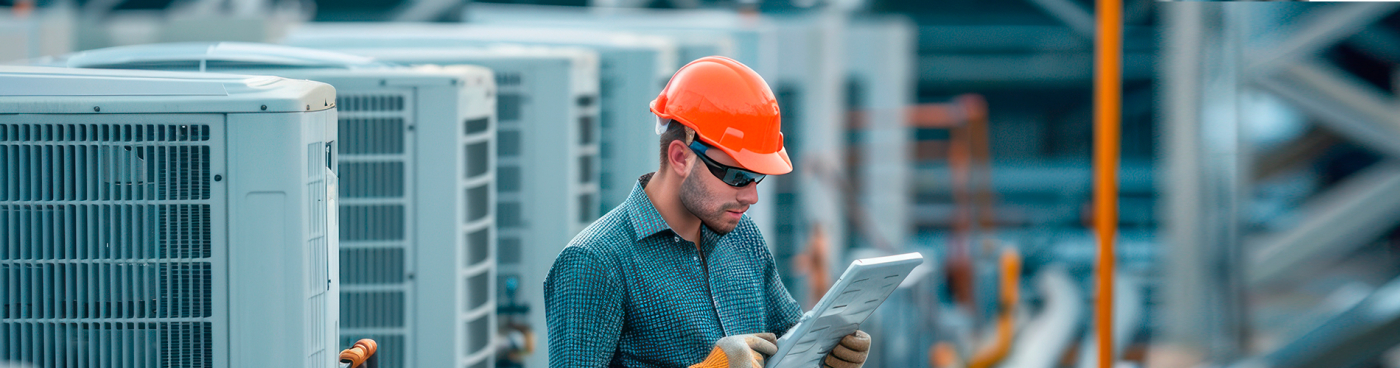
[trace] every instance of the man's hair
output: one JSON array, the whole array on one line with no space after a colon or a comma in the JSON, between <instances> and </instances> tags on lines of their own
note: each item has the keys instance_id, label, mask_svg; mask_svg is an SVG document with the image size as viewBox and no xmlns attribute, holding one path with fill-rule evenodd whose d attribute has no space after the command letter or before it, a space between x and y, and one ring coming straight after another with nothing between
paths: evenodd
<instances>
[{"instance_id":1,"label":"man's hair","mask_svg":"<svg viewBox=\"0 0 1400 368\"><path fill-rule=\"evenodd\" d=\"M669 165L668 154L668 150L669 146L672 141L680 140L687 145L694 139L695 132L691 129L679 123L674 120L670 120L666 130L660 136L659 142L661 167L665 167Z\"/></svg>"}]
</instances>

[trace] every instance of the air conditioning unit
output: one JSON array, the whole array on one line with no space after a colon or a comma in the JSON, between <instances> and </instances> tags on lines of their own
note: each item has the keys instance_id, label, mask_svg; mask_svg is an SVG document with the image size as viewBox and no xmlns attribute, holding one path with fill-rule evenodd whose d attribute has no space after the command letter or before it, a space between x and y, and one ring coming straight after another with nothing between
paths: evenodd
<instances>
[{"instance_id":1,"label":"air conditioning unit","mask_svg":"<svg viewBox=\"0 0 1400 368\"><path fill-rule=\"evenodd\" d=\"M740 48L749 41L740 26L756 26L757 22L740 23L736 14L730 11L704 10L664 10L633 8L616 8L488 3L470 3L462 12L463 20L470 23L482 23L492 25L604 30L640 33L665 36L674 40L678 55L678 66L702 57L716 55L734 58L756 69L756 60L740 52Z\"/></svg>"},{"instance_id":2,"label":"air conditioning unit","mask_svg":"<svg viewBox=\"0 0 1400 368\"><path fill-rule=\"evenodd\" d=\"M597 51L600 60L601 126L601 198L595 204L601 212L611 210L627 197L640 175L656 170L659 166L658 139L653 129L655 118L648 109L649 102L657 96L676 69L676 47L673 41L665 37L595 30L450 24L313 23L292 30L285 42L292 45L319 48L356 48L482 46L504 43L540 45L586 47Z\"/></svg>"},{"instance_id":3,"label":"air conditioning unit","mask_svg":"<svg viewBox=\"0 0 1400 368\"><path fill-rule=\"evenodd\" d=\"M780 84L790 97L797 94L791 92L793 83L779 79L779 62L791 64L794 59L808 57L804 55L781 54L774 51L779 40L777 25L768 17L743 15L731 11L711 10L672 10L473 3L463 11L463 18L470 22L495 25L608 29L661 35L675 38L682 58L678 64L684 64L697 55L705 52L705 39L727 39L732 42L732 54L726 54L754 69L778 92ZM793 193L789 191L780 197L776 194L778 185L766 184L758 192L760 201L749 208L747 214L761 230L769 246L773 247L778 239L784 240L784 244L798 244L791 235L777 237L776 214L780 209L788 219L797 211L775 205L781 201L789 207L795 202ZM784 104L784 132L790 132L800 125L801 118L812 113L794 113ZM726 50L721 41L713 46L718 50ZM774 250L791 253L788 248ZM785 270L788 263L779 263ZM792 233L785 228L784 234Z\"/></svg>"},{"instance_id":4,"label":"air conditioning unit","mask_svg":"<svg viewBox=\"0 0 1400 368\"><path fill-rule=\"evenodd\" d=\"M362 337L379 341L378 358L382 367L453 366L492 367L495 316L494 207L495 90L491 70L470 66L434 67L394 67L353 55L275 45L244 43L181 43L117 47L76 53L64 59L65 66L116 69L168 69L283 76L329 83L338 90L341 196L339 211L344 226L340 227L340 346L349 346Z\"/></svg>"},{"instance_id":5,"label":"air conditioning unit","mask_svg":"<svg viewBox=\"0 0 1400 368\"><path fill-rule=\"evenodd\" d=\"M337 206L335 89L327 84L272 77L0 66L0 237L4 243L0 258L0 359L43 367L335 367L337 354L338 274Z\"/></svg>"},{"instance_id":6,"label":"air conditioning unit","mask_svg":"<svg viewBox=\"0 0 1400 368\"><path fill-rule=\"evenodd\" d=\"M490 68L496 73L498 133L497 187L498 265L498 300L502 329L508 331L531 330L536 337L535 352L526 358L528 367L547 367L547 329L542 285L557 255L575 235L598 218L599 139L598 54L585 49L553 47L497 45L488 47L397 48L344 49L340 51L403 64L478 65ZM509 366L521 357L509 357L507 352L502 365Z\"/></svg>"}]
</instances>

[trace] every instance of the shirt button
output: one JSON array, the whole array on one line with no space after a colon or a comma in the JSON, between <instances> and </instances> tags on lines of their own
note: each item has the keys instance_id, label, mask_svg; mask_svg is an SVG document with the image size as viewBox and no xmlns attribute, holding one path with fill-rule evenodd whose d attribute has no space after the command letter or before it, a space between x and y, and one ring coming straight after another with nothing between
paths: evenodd
<instances>
[{"instance_id":1,"label":"shirt button","mask_svg":"<svg viewBox=\"0 0 1400 368\"><path fill-rule=\"evenodd\" d=\"M678 236L673 236L673 241L675 242L679 242L679 240L680 240Z\"/></svg>"}]
</instances>

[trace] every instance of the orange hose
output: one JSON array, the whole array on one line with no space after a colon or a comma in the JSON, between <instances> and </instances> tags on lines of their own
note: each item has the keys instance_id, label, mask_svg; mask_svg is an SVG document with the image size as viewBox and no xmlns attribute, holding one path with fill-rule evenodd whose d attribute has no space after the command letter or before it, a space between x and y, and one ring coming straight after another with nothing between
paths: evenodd
<instances>
[{"instance_id":1,"label":"orange hose","mask_svg":"<svg viewBox=\"0 0 1400 368\"><path fill-rule=\"evenodd\" d=\"M377 343L371 339L360 339L350 348L343 350L340 354L338 359L342 363L349 363L351 368L355 368L360 366L371 356L377 351Z\"/></svg>"},{"instance_id":2,"label":"orange hose","mask_svg":"<svg viewBox=\"0 0 1400 368\"><path fill-rule=\"evenodd\" d=\"M1115 269L1115 253L1114 240L1116 236L1117 215L1117 173L1120 152L1122 29L1122 0L1097 0L1097 32L1095 52L1096 65L1094 98L1095 114L1094 158L1095 172L1095 221L1098 238L1099 266L1097 272L1097 297L1095 309L1098 349L1098 364L1100 368L1112 367L1113 361L1113 335L1112 331L1113 311L1113 288Z\"/></svg>"},{"instance_id":3,"label":"orange hose","mask_svg":"<svg viewBox=\"0 0 1400 368\"><path fill-rule=\"evenodd\" d=\"M974 354L969 365L970 368L988 368L1003 360L1010 350L1014 333L1014 314L1016 305L1019 298L1019 290L1021 267L1022 262L1019 254L1013 249L1007 249L1002 252L1001 262L1003 274L1001 280L1002 284L1000 293L1001 309L996 322L996 338L992 345Z\"/></svg>"}]
</instances>

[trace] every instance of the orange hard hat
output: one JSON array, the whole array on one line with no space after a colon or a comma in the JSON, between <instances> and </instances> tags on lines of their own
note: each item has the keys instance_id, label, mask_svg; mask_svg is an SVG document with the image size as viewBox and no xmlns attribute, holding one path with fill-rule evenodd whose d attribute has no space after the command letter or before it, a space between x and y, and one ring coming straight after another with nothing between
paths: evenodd
<instances>
[{"instance_id":1,"label":"orange hard hat","mask_svg":"<svg viewBox=\"0 0 1400 368\"><path fill-rule=\"evenodd\" d=\"M780 175L792 172L792 165L783 145L783 136L780 130L780 112L776 98L762 77L742 63L726 57L710 56L693 61L678 70L658 97L650 103L650 109L661 119L676 121L694 130L699 139L731 156L745 169L767 175Z\"/></svg>"}]
</instances>

